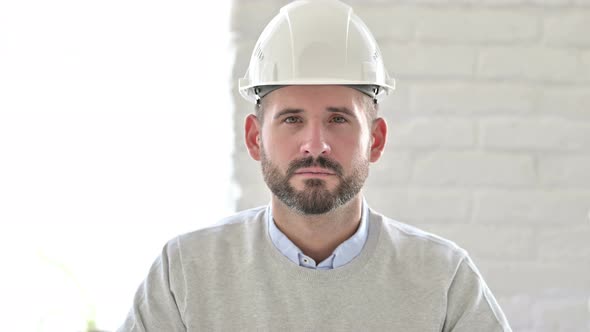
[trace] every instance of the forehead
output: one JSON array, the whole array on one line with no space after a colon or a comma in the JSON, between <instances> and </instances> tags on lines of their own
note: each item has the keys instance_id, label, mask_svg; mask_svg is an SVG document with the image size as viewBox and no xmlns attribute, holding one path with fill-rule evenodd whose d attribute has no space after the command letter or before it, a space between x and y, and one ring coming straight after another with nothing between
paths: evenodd
<instances>
[{"instance_id":1,"label":"forehead","mask_svg":"<svg viewBox=\"0 0 590 332\"><path fill-rule=\"evenodd\" d=\"M364 95L356 89L343 86L317 85L301 85L299 86L287 86L273 91L263 98L263 102L266 110L273 112L286 108L294 108L301 109L305 111L324 110L330 107L344 107L349 109L354 112L362 112L361 102Z\"/></svg>"}]
</instances>

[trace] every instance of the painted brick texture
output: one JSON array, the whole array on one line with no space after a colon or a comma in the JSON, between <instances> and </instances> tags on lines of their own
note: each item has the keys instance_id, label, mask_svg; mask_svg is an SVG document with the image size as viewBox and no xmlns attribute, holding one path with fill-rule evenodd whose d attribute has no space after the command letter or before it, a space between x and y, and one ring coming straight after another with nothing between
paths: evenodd
<instances>
[{"instance_id":1,"label":"painted brick texture","mask_svg":"<svg viewBox=\"0 0 590 332\"><path fill-rule=\"evenodd\" d=\"M390 133L384 157L373 166L364 193L371 206L389 216L453 240L469 251L504 310L515 331L590 331L590 1L586 0L364 0L350 0L351 4L376 36L391 75L397 79L398 89L381 106L381 114L388 121ZM237 79L245 73L252 48L264 26L288 0L233 0L231 29L234 35L235 55L233 86L236 120L235 179L242 193L237 205L240 209L268 203L269 194L261 178L259 164L250 160L243 142L243 119L254 107L242 100L237 92Z\"/></svg>"}]
</instances>

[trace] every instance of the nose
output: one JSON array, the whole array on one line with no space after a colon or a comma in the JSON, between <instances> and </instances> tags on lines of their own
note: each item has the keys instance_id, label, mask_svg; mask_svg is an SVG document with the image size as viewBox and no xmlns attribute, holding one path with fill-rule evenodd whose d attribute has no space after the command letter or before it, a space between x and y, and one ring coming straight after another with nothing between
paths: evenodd
<instances>
[{"instance_id":1,"label":"nose","mask_svg":"<svg viewBox=\"0 0 590 332\"><path fill-rule=\"evenodd\" d=\"M300 151L303 155L307 157L312 156L313 158L317 157L321 155L325 156L330 154L331 148L327 141L323 126L318 124L314 124L309 126L304 132L304 140L301 146Z\"/></svg>"}]
</instances>

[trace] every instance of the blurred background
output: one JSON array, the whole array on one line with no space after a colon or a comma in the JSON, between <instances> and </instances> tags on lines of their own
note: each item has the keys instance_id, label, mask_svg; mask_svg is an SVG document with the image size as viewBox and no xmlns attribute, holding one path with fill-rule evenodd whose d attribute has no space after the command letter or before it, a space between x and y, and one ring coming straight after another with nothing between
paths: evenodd
<instances>
[{"instance_id":1,"label":"blurred background","mask_svg":"<svg viewBox=\"0 0 590 332\"><path fill-rule=\"evenodd\" d=\"M131 306L133 295L166 241L179 234L209 225L234 211L237 192L231 178L233 144L234 140L230 74L233 62L229 25L231 1L219 0L207 6L195 1L167 1L111 0L95 1L49 0L0 1L0 250L2 257L0 280L0 305L4 310L0 320L0 331L86 331L89 327L113 332L122 322Z\"/></svg>"},{"instance_id":2,"label":"blurred background","mask_svg":"<svg viewBox=\"0 0 590 332\"><path fill-rule=\"evenodd\" d=\"M9 310L0 320L2 331L58 331L115 330L127 314L134 293L165 242L177 234L207 226L238 210L268 203L269 197L257 164L249 158L242 141L244 118L253 108L238 95L236 82L245 72L254 43L267 22L289 1L269 0L223 0L208 4L185 1L104 1L98 2L26 0L0 3L0 249L2 262L0 306ZM397 90L380 107L390 126L390 136L385 155L372 169L365 192L370 206L390 217L451 239L469 251L516 331L590 331L590 2L583 0L423 0L417 1L347 0L376 36L390 74L397 79Z\"/></svg>"}]
</instances>

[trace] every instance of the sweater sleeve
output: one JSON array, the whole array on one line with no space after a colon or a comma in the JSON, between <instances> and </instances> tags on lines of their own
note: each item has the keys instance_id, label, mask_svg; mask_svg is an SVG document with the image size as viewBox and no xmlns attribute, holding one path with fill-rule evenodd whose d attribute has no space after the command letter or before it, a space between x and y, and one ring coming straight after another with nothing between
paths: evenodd
<instances>
[{"instance_id":1,"label":"sweater sleeve","mask_svg":"<svg viewBox=\"0 0 590 332\"><path fill-rule=\"evenodd\" d=\"M465 256L461 261L456 272L448 291L447 300L447 313L443 328L443 332L468 332L472 331L491 332L512 332L508 322L497 302L469 256Z\"/></svg>"},{"instance_id":2,"label":"sweater sleeve","mask_svg":"<svg viewBox=\"0 0 590 332\"><path fill-rule=\"evenodd\" d=\"M132 307L128 314L126 319L117 332L145 332L168 331L172 332L181 331L187 331L182 319L181 312L179 308L180 296L175 279L183 280L182 276L177 276L182 269L182 266L175 266L180 261L176 258L178 251L170 248L175 242L171 240L164 248L161 255L154 262L146 278L140 286L135 295Z\"/></svg>"}]
</instances>

